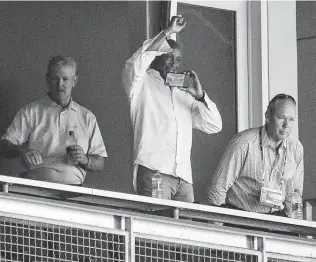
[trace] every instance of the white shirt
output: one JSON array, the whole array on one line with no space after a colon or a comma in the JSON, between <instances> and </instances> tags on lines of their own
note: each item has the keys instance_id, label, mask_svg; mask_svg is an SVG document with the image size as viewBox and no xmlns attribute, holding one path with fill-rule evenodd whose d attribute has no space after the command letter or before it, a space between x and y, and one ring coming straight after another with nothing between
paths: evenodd
<instances>
[{"instance_id":1,"label":"white shirt","mask_svg":"<svg viewBox=\"0 0 316 262\"><path fill-rule=\"evenodd\" d=\"M164 84L164 81L157 70L148 69L155 57L171 51L173 51L165 40L158 51L146 51L154 39L144 41L143 46L127 61L123 73L122 81L130 102L130 112L134 135L134 189L136 186L137 165L142 165L153 170L158 170L163 173L179 177L192 184L192 175L190 158L192 141L192 127L210 134L215 133L220 131L222 127L222 122L220 114L215 104L205 95L205 104L196 100L188 93L177 88L170 88Z\"/></svg>"},{"instance_id":2,"label":"white shirt","mask_svg":"<svg viewBox=\"0 0 316 262\"><path fill-rule=\"evenodd\" d=\"M29 148L37 151L41 154L43 162L41 165L31 167L32 171L29 175L29 178L69 184L82 184L85 178L86 171L81 167L68 164L68 157L66 152L67 142L69 131L73 131L77 140L77 144L81 146L85 154L100 155L98 156L107 157L105 146L95 116L92 112L72 100L69 106L64 111L60 106L47 97L31 103L21 108L1 139L6 139L17 145L21 145L27 142Z\"/></svg>"}]
</instances>

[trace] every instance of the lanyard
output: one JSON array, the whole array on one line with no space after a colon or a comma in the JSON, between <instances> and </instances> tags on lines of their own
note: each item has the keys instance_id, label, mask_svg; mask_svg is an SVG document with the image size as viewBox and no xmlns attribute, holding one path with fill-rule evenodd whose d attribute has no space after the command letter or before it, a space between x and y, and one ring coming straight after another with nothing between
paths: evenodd
<instances>
[{"instance_id":1,"label":"lanyard","mask_svg":"<svg viewBox=\"0 0 316 262\"><path fill-rule=\"evenodd\" d=\"M262 181L264 186L265 178L265 172L264 163L265 163L264 159L264 155L262 141L262 128L265 128L263 127L259 129L259 141L261 154L262 164ZM284 154L283 163L280 182L280 187L282 187L284 181L283 180L285 167L287 159L287 149L286 149ZM275 166L275 164L274 163L272 167L271 165L271 174Z\"/></svg>"}]
</instances>

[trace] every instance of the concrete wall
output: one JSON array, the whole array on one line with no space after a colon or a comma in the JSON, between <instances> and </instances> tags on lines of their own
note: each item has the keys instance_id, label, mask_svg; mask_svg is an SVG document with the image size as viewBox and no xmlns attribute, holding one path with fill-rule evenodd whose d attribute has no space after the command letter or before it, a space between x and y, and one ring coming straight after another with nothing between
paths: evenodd
<instances>
[{"instance_id":1,"label":"concrete wall","mask_svg":"<svg viewBox=\"0 0 316 262\"><path fill-rule=\"evenodd\" d=\"M297 44L298 66L298 93L299 121L300 139L303 144L305 152L305 175L304 194L305 198L316 198L316 193L315 189L316 183L316 178L315 174L316 166L316 142L315 138L316 122L316 90L315 86L316 80L316 18L316 2L312 1L297 1Z\"/></svg>"},{"instance_id":2,"label":"concrete wall","mask_svg":"<svg viewBox=\"0 0 316 262\"><path fill-rule=\"evenodd\" d=\"M77 61L79 72L79 81L74 91L74 99L82 105L88 108L96 115L109 156L106 162L106 170L99 173L89 173L85 182L86 186L125 192L131 192L132 143L128 101L121 85L121 72L127 58L139 47L146 36L146 2L141 1L137 2L106 1L94 2L85 1L81 2L14 2L0 2L0 47L2 51L0 61L0 130L1 136L20 107L36 99L45 96L47 91L45 76L48 59L52 56L59 54L69 55ZM9 174L15 176L19 174L20 170L19 160L8 161L2 159L0 173Z\"/></svg>"}]
</instances>

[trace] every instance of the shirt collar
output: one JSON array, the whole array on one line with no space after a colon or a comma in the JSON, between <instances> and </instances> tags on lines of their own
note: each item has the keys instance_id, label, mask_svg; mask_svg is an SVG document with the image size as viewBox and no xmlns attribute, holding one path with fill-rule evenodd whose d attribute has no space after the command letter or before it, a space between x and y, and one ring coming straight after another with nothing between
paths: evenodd
<instances>
[{"instance_id":1,"label":"shirt collar","mask_svg":"<svg viewBox=\"0 0 316 262\"><path fill-rule=\"evenodd\" d=\"M71 97L71 99L68 105L65 109L66 110L71 109L75 111L78 111L78 105ZM57 107L62 109L63 108L50 98L49 94L47 94L48 96L47 95L47 100L50 102L52 107Z\"/></svg>"},{"instance_id":2,"label":"shirt collar","mask_svg":"<svg viewBox=\"0 0 316 262\"><path fill-rule=\"evenodd\" d=\"M153 69L149 69L148 72L148 74L155 78L159 81L164 82L164 79L163 79L158 71Z\"/></svg>"},{"instance_id":3,"label":"shirt collar","mask_svg":"<svg viewBox=\"0 0 316 262\"><path fill-rule=\"evenodd\" d=\"M262 135L261 133L262 145L263 147L267 147L270 146L270 147L275 149L275 146L274 145L269 138L266 131L266 127L265 125L261 127L262 133L261 131ZM281 142L281 146L279 147L284 147L282 148L287 149L287 138L285 139Z\"/></svg>"}]
</instances>

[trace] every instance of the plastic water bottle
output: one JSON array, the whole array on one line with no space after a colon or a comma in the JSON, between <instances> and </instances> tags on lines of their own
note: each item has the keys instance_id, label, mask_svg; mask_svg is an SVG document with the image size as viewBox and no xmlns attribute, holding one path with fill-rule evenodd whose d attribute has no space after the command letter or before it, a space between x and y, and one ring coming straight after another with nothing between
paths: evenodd
<instances>
[{"instance_id":1,"label":"plastic water bottle","mask_svg":"<svg viewBox=\"0 0 316 262\"><path fill-rule=\"evenodd\" d=\"M163 197L162 179L162 177L159 171L155 171L154 175L152 177L152 197L158 198L162 199Z\"/></svg>"},{"instance_id":2,"label":"plastic water bottle","mask_svg":"<svg viewBox=\"0 0 316 262\"><path fill-rule=\"evenodd\" d=\"M74 131L69 131L69 133L66 143L66 149L68 156L68 164L71 165L77 165L77 163L72 160L70 156L70 149L71 151L70 147L76 145L77 145L77 140L75 136Z\"/></svg>"},{"instance_id":3,"label":"plastic water bottle","mask_svg":"<svg viewBox=\"0 0 316 262\"><path fill-rule=\"evenodd\" d=\"M299 191L294 191L292 199L292 205L291 218L298 219L303 219L303 210L302 197Z\"/></svg>"}]
</instances>

